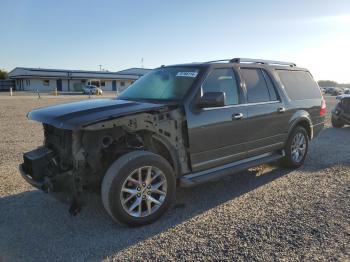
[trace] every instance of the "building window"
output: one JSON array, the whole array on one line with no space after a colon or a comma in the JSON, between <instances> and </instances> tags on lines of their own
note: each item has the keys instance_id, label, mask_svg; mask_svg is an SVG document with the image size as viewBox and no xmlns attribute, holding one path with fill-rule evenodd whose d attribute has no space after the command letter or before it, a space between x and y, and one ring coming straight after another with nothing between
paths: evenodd
<instances>
[{"instance_id":1,"label":"building window","mask_svg":"<svg viewBox=\"0 0 350 262\"><path fill-rule=\"evenodd\" d=\"M26 85L29 86L30 86L30 80L26 80Z\"/></svg>"},{"instance_id":2,"label":"building window","mask_svg":"<svg viewBox=\"0 0 350 262\"><path fill-rule=\"evenodd\" d=\"M43 85L45 86L49 86L50 82L50 80L43 80Z\"/></svg>"},{"instance_id":3,"label":"building window","mask_svg":"<svg viewBox=\"0 0 350 262\"><path fill-rule=\"evenodd\" d=\"M124 87L125 86L125 82L123 81L121 81L120 84L121 87Z\"/></svg>"},{"instance_id":4,"label":"building window","mask_svg":"<svg viewBox=\"0 0 350 262\"><path fill-rule=\"evenodd\" d=\"M105 81L100 81L100 85L103 86L105 86Z\"/></svg>"}]
</instances>

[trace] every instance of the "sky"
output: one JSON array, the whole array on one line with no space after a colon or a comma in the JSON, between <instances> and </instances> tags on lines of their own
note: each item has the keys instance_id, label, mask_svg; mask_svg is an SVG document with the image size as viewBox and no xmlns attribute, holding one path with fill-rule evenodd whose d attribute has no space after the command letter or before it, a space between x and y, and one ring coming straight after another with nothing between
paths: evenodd
<instances>
[{"instance_id":1,"label":"sky","mask_svg":"<svg viewBox=\"0 0 350 262\"><path fill-rule=\"evenodd\" d=\"M132 67L142 67L149 68L178 63L196 62L237 57L244 57L288 61L294 62L299 66L308 68L317 80L325 79L334 80L340 83L350 83L350 0L288 0L280 1L266 0L262 1L256 0L217 0L213 1L199 0L156 0L138 1L98 0L94 1L84 0L0 0L0 69L11 71L15 66L68 69L99 70L99 64L105 70L116 71Z\"/></svg>"}]
</instances>

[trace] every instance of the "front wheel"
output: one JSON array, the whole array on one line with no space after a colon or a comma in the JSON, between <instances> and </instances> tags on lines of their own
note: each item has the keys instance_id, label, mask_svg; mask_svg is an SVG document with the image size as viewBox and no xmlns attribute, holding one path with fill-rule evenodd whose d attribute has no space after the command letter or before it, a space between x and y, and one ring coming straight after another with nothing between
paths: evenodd
<instances>
[{"instance_id":1,"label":"front wheel","mask_svg":"<svg viewBox=\"0 0 350 262\"><path fill-rule=\"evenodd\" d=\"M309 141L307 132L306 131L303 127L299 126L297 126L291 133L288 138L285 148L285 156L282 162L284 166L291 168L295 168L299 167L304 163L308 150L308 145Z\"/></svg>"},{"instance_id":2,"label":"front wheel","mask_svg":"<svg viewBox=\"0 0 350 262\"><path fill-rule=\"evenodd\" d=\"M139 226L151 223L158 219L168 208L171 204L174 198L176 181L172 167L164 158L156 154L145 151L133 151L122 156L111 165L103 179L101 192L103 205L108 213L114 221L124 223L133 226Z\"/></svg>"}]
</instances>

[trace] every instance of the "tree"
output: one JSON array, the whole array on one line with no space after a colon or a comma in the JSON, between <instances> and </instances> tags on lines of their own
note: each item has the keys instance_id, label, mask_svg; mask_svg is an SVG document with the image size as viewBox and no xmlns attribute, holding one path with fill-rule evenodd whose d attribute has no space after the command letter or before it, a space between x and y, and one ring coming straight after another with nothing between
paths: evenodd
<instances>
[{"instance_id":1,"label":"tree","mask_svg":"<svg viewBox=\"0 0 350 262\"><path fill-rule=\"evenodd\" d=\"M320 80L319 82L318 80L318 85L321 87L335 87L339 84L337 82L329 80Z\"/></svg>"},{"instance_id":2,"label":"tree","mask_svg":"<svg viewBox=\"0 0 350 262\"><path fill-rule=\"evenodd\" d=\"M6 71L2 70L0 70L0 79L7 79L8 75L8 73Z\"/></svg>"}]
</instances>

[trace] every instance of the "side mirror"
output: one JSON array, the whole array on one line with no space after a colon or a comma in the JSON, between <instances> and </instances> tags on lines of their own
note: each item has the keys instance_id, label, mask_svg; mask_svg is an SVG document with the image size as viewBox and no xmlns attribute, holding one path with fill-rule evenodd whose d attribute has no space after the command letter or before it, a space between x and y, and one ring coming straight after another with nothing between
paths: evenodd
<instances>
[{"instance_id":1,"label":"side mirror","mask_svg":"<svg viewBox=\"0 0 350 262\"><path fill-rule=\"evenodd\" d=\"M221 107L225 105L225 93L223 92L207 92L203 94L203 95L200 99L197 105L198 105L199 108L216 107Z\"/></svg>"}]
</instances>

